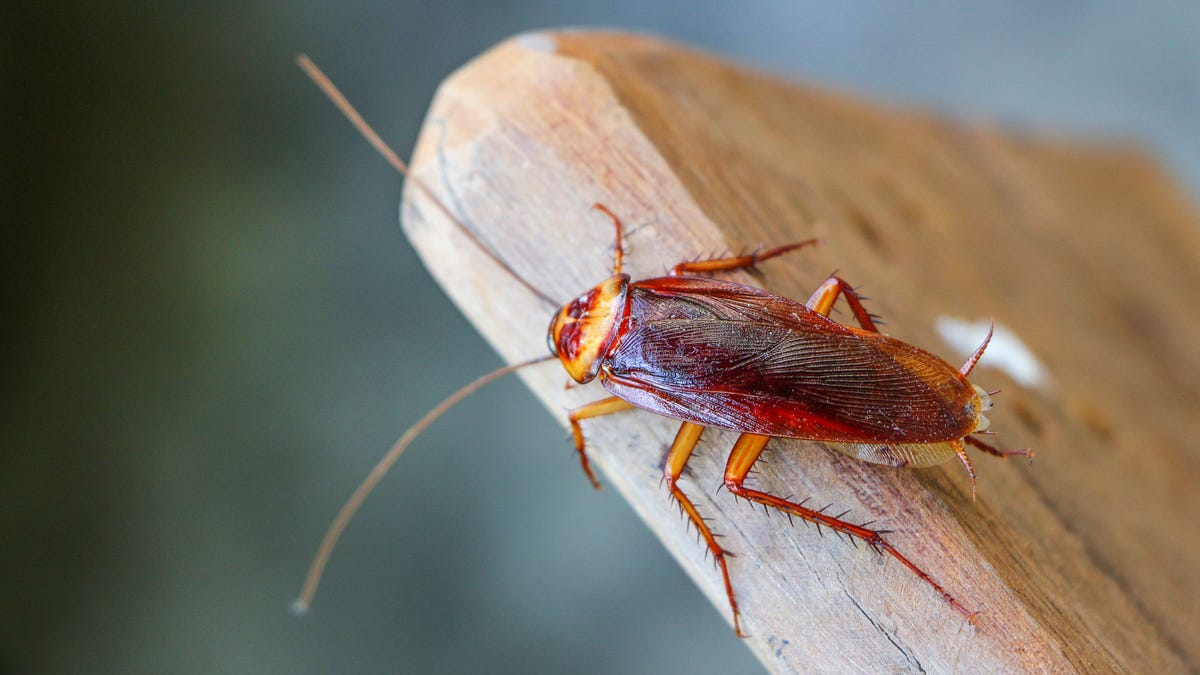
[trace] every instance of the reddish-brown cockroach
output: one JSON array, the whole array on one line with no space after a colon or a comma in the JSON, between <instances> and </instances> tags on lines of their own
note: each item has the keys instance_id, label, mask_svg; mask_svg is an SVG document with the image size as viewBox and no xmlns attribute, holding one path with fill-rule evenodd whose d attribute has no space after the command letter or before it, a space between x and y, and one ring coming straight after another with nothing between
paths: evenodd
<instances>
[{"instance_id":1,"label":"reddish-brown cockroach","mask_svg":"<svg viewBox=\"0 0 1200 675\"><path fill-rule=\"evenodd\" d=\"M523 367L557 358L572 378L581 384L596 379L613 395L569 412L568 418L583 470L596 488L600 487L588 463L580 421L636 407L683 421L666 457L663 478L671 495L699 532L721 571L737 635L744 636L725 551L678 481L706 426L740 432L727 461L723 485L733 494L860 540L901 562L973 624L975 615L884 538L888 530L875 530L745 485L746 478L772 436L810 440L866 461L900 467L926 467L958 457L967 469L974 495L975 477L964 446L969 444L996 456L1033 455L1031 450L1000 450L974 437L988 428L989 393L966 380L990 341L991 333L959 369L926 351L880 333L855 290L837 275L829 278L803 303L733 282L691 275L752 268L761 262L816 242L809 240L755 254L680 263L667 276L633 282L622 270L622 225L619 218L601 204L594 205L613 221L616 231L613 275L561 308L552 318L547 337L552 355L499 369L458 391L407 431L371 472L335 518L313 562L296 608L303 611L310 603L326 561L340 533L363 499L416 436L448 409L486 383ZM479 247L535 295L557 306L492 252L427 188L366 124L334 86L305 56L297 61L378 151ZM861 328L843 325L827 318L838 296L843 297Z\"/></svg>"}]
</instances>

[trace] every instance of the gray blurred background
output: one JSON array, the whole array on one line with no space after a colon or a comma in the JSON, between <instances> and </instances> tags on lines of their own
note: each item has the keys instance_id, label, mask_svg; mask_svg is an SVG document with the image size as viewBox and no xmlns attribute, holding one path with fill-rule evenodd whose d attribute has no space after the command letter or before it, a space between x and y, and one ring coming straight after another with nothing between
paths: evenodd
<instances>
[{"instance_id":1,"label":"gray blurred background","mask_svg":"<svg viewBox=\"0 0 1200 675\"><path fill-rule=\"evenodd\" d=\"M405 156L435 87L452 69L510 34L549 25L606 26L651 31L798 79L1024 129L1136 140L1158 152L1193 197L1200 193L1200 5L1189 2L844 3L746 2L701 10L695 2L492 2L220 3L47 3L0 10L0 98L2 102L5 308L0 495L0 672L752 672L759 667L724 622L612 490L597 495L587 485L557 422L514 381L495 385L454 412L412 448L346 533L310 617L295 619L287 610L320 534L342 500L395 437L446 394L499 362L424 272L396 224L400 182L292 65L293 53L307 50Z\"/></svg>"}]
</instances>

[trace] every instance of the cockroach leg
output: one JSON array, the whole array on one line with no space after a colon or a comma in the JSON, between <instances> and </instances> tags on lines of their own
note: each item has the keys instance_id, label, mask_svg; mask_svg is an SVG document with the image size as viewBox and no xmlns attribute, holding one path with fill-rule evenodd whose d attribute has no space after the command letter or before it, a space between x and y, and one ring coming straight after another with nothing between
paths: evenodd
<instances>
[{"instance_id":1,"label":"cockroach leg","mask_svg":"<svg viewBox=\"0 0 1200 675\"><path fill-rule=\"evenodd\" d=\"M872 332L879 332L870 314L866 309L858 295L846 281L836 276L831 276L817 288L806 303L807 307L824 316L828 316L838 296L843 296L863 329Z\"/></svg>"},{"instance_id":2,"label":"cockroach leg","mask_svg":"<svg viewBox=\"0 0 1200 675\"><path fill-rule=\"evenodd\" d=\"M976 501L976 478L969 458L965 450L964 443L960 440L950 441L949 445L953 448L966 470L970 479L972 491L972 501Z\"/></svg>"},{"instance_id":3,"label":"cockroach leg","mask_svg":"<svg viewBox=\"0 0 1200 675\"><path fill-rule=\"evenodd\" d=\"M863 525L857 525L817 510L809 509L800 504L763 492L745 487L744 483L747 475L771 437L752 434L742 434L735 443L728 461L724 478L724 486L733 494L816 524L825 526L837 532L862 540L877 551L885 552L900 562L939 593L953 608L974 625L977 613L971 612L926 573L903 555L882 537L888 531L869 529Z\"/></svg>"},{"instance_id":4,"label":"cockroach leg","mask_svg":"<svg viewBox=\"0 0 1200 675\"><path fill-rule=\"evenodd\" d=\"M732 586L726 560L726 555L733 555L719 545L715 536L694 505L678 485L678 480L691 456L704 428L702 425L689 422L683 422L668 453L663 472L665 481L671 494L700 533L721 570L732 612L735 631L739 637L747 637L740 628L740 614Z\"/></svg>"},{"instance_id":5,"label":"cockroach leg","mask_svg":"<svg viewBox=\"0 0 1200 675\"><path fill-rule=\"evenodd\" d=\"M600 490L602 486L595 477L587 457L585 449L585 441L579 421L585 419L606 415L633 408L633 405L615 396L611 396L579 407L569 412L568 417L577 452L578 452L583 470L594 488Z\"/></svg>"},{"instance_id":6,"label":"cockroach leg","mask_svg":"<svg viewBox=\"0 0 1200 675\"><path fill-rule=\"evenodd\" d=\"M966 436L963 440L968 444L995 456L1006 458L1009 456L1017 455L1025 457L1032 461L1035 455L1034 450L1028 448L1011 450L1001 449L987 443L978 439L973 436Z\"/></svg>"},{"instance_id":7,"label":"cockroach leg","mask_svg":"<svg viewBox=\"0 0 1200 675\"><path fill-rule=\"evenodd\" d=\"M804 247L818 243L818 239L811 239L745 255L678 263L671 270L669 275L676 276L692 273L707 273L752 268L764 261Z\"/></svg>"}]
</instances>

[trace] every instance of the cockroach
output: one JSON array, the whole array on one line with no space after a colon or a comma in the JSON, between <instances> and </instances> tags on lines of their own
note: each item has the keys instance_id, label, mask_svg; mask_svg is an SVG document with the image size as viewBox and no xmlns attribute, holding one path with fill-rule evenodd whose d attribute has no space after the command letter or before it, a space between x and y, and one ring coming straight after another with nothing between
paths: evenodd
<instances>
[{"instance_id":1,"label":"cockroach","mask_svg":"<svg viewBox=\"0 0 1200 675\"><path fill-rule=\"evenodd\" d=\"M827 278L804 303L749 286L701 275L752 268L768 260L817 243L811 239L752 254L678 263L663 277L634 281L623 272L622 221L606 207L596 204L616 230L612 276L555 311L547 331L550 355L501 368L464 387L428 413L398 440L345 504L329 528L311 566L295 609L308 608L332 548L361 502L414 439L447 410L485 384L524 367L557 359L572 379L581 384L597 379L611 395L568 412L568 421L582 468L593 487L600 487L588 461L581 421L638 407L682 422L666 455L662 481L700 535L721 572L737 636L745 637L727 560L729 555L678 483L705 427L739 432L727 462L722 484L730 493L861 541L901 562L972 624L977 616L884 538L890 531L870 528L745 485L747 476L772 437L810 440L864 461L898 467L927 467L958 457L966 469L975 495L975 475L964 447L968 444L995 456L1034 456L1032 450L1002 450L976 438L990 426L984 413L993 407L990 393L967 380L991 339L991 330L973 354L958 368L922 349L881 333L853 287L836 275ZM489 249L423 184L362 119L329 79L303 54L297 63L385 158L492 259L538 297L559 307ZM839 296L849 306L858 328L834 321L828 316Z\"/></svg>"}]
</instances>

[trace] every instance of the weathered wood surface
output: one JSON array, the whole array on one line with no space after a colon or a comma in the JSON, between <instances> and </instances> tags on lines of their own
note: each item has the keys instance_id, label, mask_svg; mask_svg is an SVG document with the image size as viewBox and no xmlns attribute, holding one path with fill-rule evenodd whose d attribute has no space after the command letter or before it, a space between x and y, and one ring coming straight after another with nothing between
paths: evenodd
<instances>
[{"instance_id":1,"label":"weathered wood surface","mask_svg":"<svg viewBox=\"0 0 1200 675\"><path fill-rule=\"evenodd\" d=\"M1200 399L1200 231L1195 214L1154 164L1130 149L1084 147L966 126L788 83L653 39L613 33L534 33L503 43L447 79L433 105L413 159L414 168L503 259L554 298L573 298L609 274L612 225L590 205L601 201L627 221L626 269L636 278L661 275L672 263L704 254L821 237L823 246L763 265L761 277L733 276L801 300L833 269L861 286L890 334L959 361L934 328L939 316L996 320L1016 333L1047 367L1053 384L1026 388L983 361L972 380L1002 392L990 417L1003 445L1037 449L1034 465L976 455L980 497L974 504L960 464L911 471L868 465L801 441L774 441L757 485L846 509L896 531L890 540L982 616L973 628L900 564L714 493L734 434L709 431L685 486L737 556L731 570L752 647L770 670L961 671L1064 670L1162 672L1200 669L1200 548L1193 519L1200 509L1197 403ZM435 275L473 322L507 359L515 361L541 352L550 308L512 281L409 186L403 211L406 230ZM603 482L627 498L725 616L730 615L719 575L660 486L660 465L677 423L634 411L584 423ZM554 414L604 395L597 384L565 390L562 369L548 363L525 378Z\"/></svg>"}]
</instances>

